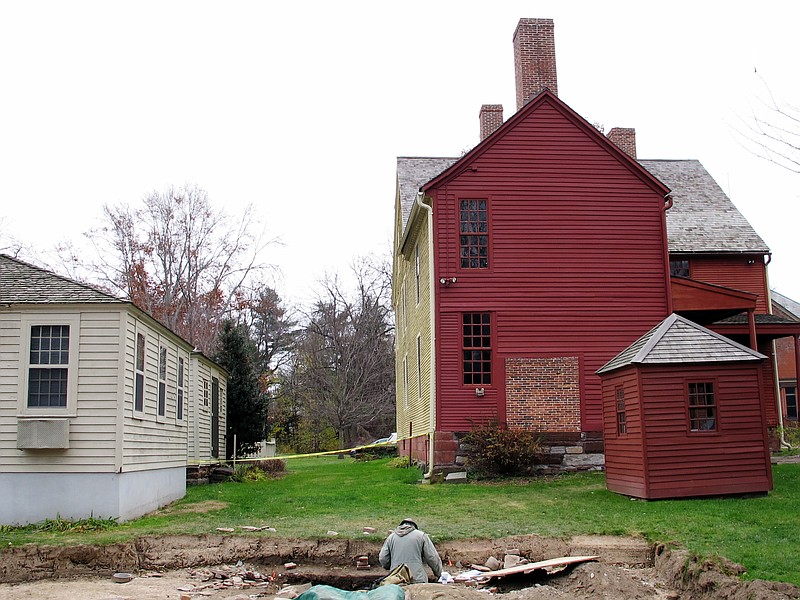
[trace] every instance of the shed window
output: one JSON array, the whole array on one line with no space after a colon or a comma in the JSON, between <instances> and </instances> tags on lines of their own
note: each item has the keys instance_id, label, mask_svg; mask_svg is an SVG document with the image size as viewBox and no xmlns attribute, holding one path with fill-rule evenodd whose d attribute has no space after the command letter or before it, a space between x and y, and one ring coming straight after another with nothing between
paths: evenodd
<instances>
[{"instance_id":1,"label":"shed window","mask_svg":"<svg viewBox=\"0 0 800 600\"><path fill-rule=\"evenodd\" d=\"M460 267L466 269L474 269L489 268L487 200L483 199L460 200Z\"/></svg>"},{"instance_id":2,"label":"shed window","mask_svg":"<svg viewBox=\"0 0 800 600\"><path fill-rule=\"evenodd\" d=\"M716 431L717 427L716 416L716 409L713 385L713 382L694 382L688 384L689 407L690 427L691 431Z\"/></svg>"},{"instance_id":3,"label":"shed window","mask_svg":"<svg viewBox=\"0 0 800 600\"><path fill-rule=\"evenodd\" d=\"M626 413L624 389L623 387L617 387L615 391L617 424L617 433L620 435L627 433Z\"/></svg>"},{"instance_id":4,"label":"shed window","mask_svg":"<svg viewBox=\"0 0 800 600\"><path fill-rule=\"evenodd\" d=\"M486 313L463 313L462 319L463 384L491 385L491 326L490 313Z\"/></svg>"},{"instance_id":5,"label":"shed window","mask_svg":"<svg viewBox=\"0 0 800 600\"><path fill-rule=\"evenodd\" d=\"M138 412L143 412L144 408L144 381L145 377L144 373L145 369L145 335L138 333L136 339L135 373L134 396L134 410Z\"/></svg>"},{"instance_id":6,"label":"shed window","mask_svg":"<svg viewBox=\"0 0 800 600\"><path fill-rule=\"evenodd\" d=\"M785 394L787 413L787 419L792 420L798 420L798 411L797 386L787 386L785 389Z\"/></svg>"},{"instance_id":7,"label":"shed window","mask_svg":"<svg viewBox=\"0 0 800 600\"><path fill-rule=\"evenodd\" d=\"M36 408L47 407L67 407L70 325L35 325L31 326L27 398L27 406Z\"/></svg>"}]
</instances>

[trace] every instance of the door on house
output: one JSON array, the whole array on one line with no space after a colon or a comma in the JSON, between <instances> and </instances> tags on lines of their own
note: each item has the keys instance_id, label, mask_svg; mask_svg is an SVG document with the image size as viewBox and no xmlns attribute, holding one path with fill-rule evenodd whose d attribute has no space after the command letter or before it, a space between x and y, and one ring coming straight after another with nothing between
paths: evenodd
<instances>
[{"instance_id":1,"label":"door on house","mask_svg":"<svg viewBox=\"0 0 800 600\"><path fill-rule=\"evenodd\" d=\"M219 457L219 378L212 378L212 394L211 417L211 453L212 457L217 458Z\"/></svg>"}]
</instances>

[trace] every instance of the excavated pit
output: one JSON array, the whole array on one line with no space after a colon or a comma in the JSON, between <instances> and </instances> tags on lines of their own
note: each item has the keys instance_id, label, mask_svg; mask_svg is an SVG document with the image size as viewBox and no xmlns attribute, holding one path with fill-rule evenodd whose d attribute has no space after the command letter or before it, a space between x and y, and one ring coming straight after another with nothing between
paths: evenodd
<instances>
[{"instance_id":1,"label":"excavated pit","mask_svg":"<svg viewBox=\"0 0 800 600\"><path fill-rule=\"evenodd\" d=\"M181 597L221 599L270 598L292 585L324 584L345 590L369 589L386 574L376 561L381 542L331 538L319 540L288 539L259 535L208 535L192 536L143 537L127 543L98 546L51 547L22 546L4 549L0 554L0 597L6 600L106 600L113 597L152 600ZM447 585L423 584L407 586L407 600L485 600L487 591L515 600L570 598L580 600L597 597L668 600L757 598L765 600L800 598L800 590L792 585L760 581L740 581L741 568L731 563L698 562L685 552L662 546L654 547L641 539L604 536L579 536L568 539L516 536L497 540L475 539L436 543L438 549L451 575L483 563L491 556L501 559L508 552L536 561L563 556L597 555L601 558L548 574L538 571L526 576L505 577L484 585L464 584ZM113 574L124 571L136 575L130 583L113 584ZM368 556L370 569L356 569L357 557Z\"/></svg>"}]
</instances>

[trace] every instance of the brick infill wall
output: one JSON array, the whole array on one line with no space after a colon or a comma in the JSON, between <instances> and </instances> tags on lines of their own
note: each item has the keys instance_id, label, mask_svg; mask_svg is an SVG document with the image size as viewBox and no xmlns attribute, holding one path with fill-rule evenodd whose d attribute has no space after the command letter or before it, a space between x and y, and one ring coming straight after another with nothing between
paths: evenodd
<instances>
[{"instance_id":1,"label":"brick infill wall","mask_svg":"<svg viewBox=\"0 0 800 600\"><path fill-rule=\"evenodd\" d=\"M565 357L533 358L507 358L505 362L506 372L506 419L509 427L541 432L580 432L580 366L578 357L567 356Z\"/></svg>"}]
</instances>

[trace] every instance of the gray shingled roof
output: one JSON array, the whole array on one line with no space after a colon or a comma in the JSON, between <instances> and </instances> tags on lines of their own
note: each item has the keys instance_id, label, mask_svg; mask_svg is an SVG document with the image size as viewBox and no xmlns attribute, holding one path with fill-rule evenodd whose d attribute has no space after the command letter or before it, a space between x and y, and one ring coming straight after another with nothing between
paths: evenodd
<instances>
[{"instance_id":1,"label":"gray shingled roof","mask_svg":"<svg viewBox=\"0 0 800 600\"><path fill-rule=\"evenodd\" d=\"M666 213L669 252L674 253L769 253L769 248L698 160L641 160L640 164L672 190L673 205ZM459 158L397 157L397 174L404 230L420 187L433 179L456 162Z\"/></svg>"},{"instance_id":2,"label":"gray shingled roof","mask_svg":"<svg viewBox=\"0 0 800 600\"><path fill-rule=\"evenodd\" d=\"M662 364L754 361L767 357L676 314L672 314L654 328L616 356L596 372L600 374L633 364Z\"/></svg>"},{"instance_id":3,"label":"gray shingled roof","mask_svg":"<svg viewBox=\"0 0 800 600\"><path fill-rule=\"evenodd\" d=\"M761 324L767 325L770 324L796 324L798 321L771 314L754 314L754 318L756 325ZM715 324L747 324L749 321L747 313L744 312L716 321Z\"/></svg>"},{"instance_id":4,"label":"gray shingled roof","mask_svg":"<svg viewBox=\"0 0 800 600\"><path fill-rule=\"evenodd\" d=\"M397 175L404 231L406 226L418 192L423 185L437 176L456 162L457 158L397 157Z\"/></svg>"},{"instance_id":5,"label":"gray shingled roof","mask_svg":"<svg viewBox=\"0 0 800 600\"><path fill-rule=\"evenodd\" d=\"M698 160L641 160L638 162L671 189L674 204L666 213L669 252L676 253L730 252L735 253L769 253L768 247Z\"/></svg>"},{"instance_id":6,"label":"gray shingled roof","mask_svg":"<svg viewBox=\"0 0 800 600\"><path fill-rule=\"evenodd\" d=\"M781 306L786 311L796 316L800 321L800 303L797 302L771 289L771 296L773 301Z\"/></svg>"},{"instance_id":7,"label":"gray shingled roof","mask_svg":"<svg viewBox=\"0 0 800 600\"><path fill-rule=\"evenodd\" d=\"M24 304L39 303L52 304L75 303L124 303L120 299L91 287L3 254L0 254L0 304Z\"/></svg>"}]
</instances>

